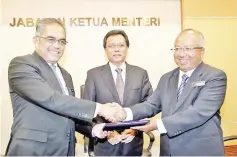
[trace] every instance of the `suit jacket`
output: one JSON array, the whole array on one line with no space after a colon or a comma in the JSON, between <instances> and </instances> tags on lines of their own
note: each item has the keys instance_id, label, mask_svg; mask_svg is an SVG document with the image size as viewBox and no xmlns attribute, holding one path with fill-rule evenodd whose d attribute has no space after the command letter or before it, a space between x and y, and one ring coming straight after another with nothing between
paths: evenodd
<instances>
[{"instance_id":1,"label":"suit jacket","mask_svg":"<svg viewBox=\"0 0 237 157\"><path fill-rule=\"evenodd\" d=\"M151 97L143 103L138 104L131 107L133 114L135 120L153 116L162 111L162 121L167 131L167 134L161 135L160 151L160 155L170 156L168 155L177 156L196 156L194 155L203 156L201 155L210 156L224 156L224 151L222 130L220 125L221 121L220 113L220 109L223 103L225 97L227 80L226 75L223 71L210 66L202 62L194 71L188 81L178 101L177 102L177 97L179 73L179 68L167 73L162 76L156 89Z\"/></svg>"},{"instance_id":2,"label":"suit jacket","mask_svg":"<svg viewBox=\"0 0 237 157\"><path fill-rule=\"evenodd\" d=\"M101 103L118 102L116 103L121 104L116 88L114 81L109 64L94 68L88 71L85 85L85 89L84 98L93 101ZM126 63L126 72L124 96L123 107L127 107L132 105L138 103L145 101L152 93L152 88L146 70L139 67L130 65ZM123 144L121 143L113 146L106 140L100 140L95 144L94 151L95 155L100 156L126 155L141 156L143 144L142 133L140 132L133 140L130 144ZM106 122L101 117L96 117L96 122Z\"/></svg>"},{"instance_id":3,"label":"suit jacket","mask_svg":"<svg viewBox=\"0 0 237 157\"><path fill-rule=\"evenodd\" d=\"M61 156L74 155L75 145L75 124L73 119L77 119L85 121L92 121L94 114L96 103L85 100L81 100L74 97L75 95L71 76L67 71L60 67L63 76L70 95L71 96L63 95L61 88L57 79L47 62L40 57L35 51L32 55L29 55L17 57L12 60L9 66L9 74L8 74L11 99L12 103L14 120L11 130L11 136L6 153L6 155L13 156L23 155L24 156Z\"/></svg>"}]
</instances>

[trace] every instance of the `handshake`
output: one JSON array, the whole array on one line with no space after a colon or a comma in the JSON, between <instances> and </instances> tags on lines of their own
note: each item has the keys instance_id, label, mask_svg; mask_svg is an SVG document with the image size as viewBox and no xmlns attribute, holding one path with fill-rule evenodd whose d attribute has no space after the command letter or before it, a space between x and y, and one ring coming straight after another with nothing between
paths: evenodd
<instances>
[{"instance_id":1,"label":"handshake","mask_svg":"<svg viewBox=\"0 0 237 157\"><path fill-rule=\"evenodd\" d=\"M125 110L120 105L116 103L106 103L108 104L104 104L99 106L98 115L103 117L107 120L111 122L119 122L126 119L127 115Z\"/></svg>"},{"instance_id":2,"label":"handshake","mask_svg":"<svg viewBox=\"0 0 237 157\"><path fill-rule=\"evenodd\" d=\"M108 103L106 104L100 105L98 111L98 115L103 117L107 120L114 123L122 121L126 119L127 119L127 113L124 108L122 108L119 104L115 103ZM92 130L92 135L97 137L100 138L104 138L111 135L113 132L104 130L105 123L101 123L95 125ZM146 125L138 126L131 127L131 129L145 132L149 132L155 130L157 130L157 119L153 119L148 123ZM135 136L129 133L127 135L123 135L122 139L127 138L125 141L126 142L130 142L134 137ZM117 143L118 140L114 142Z\"/></svg>"},{"instance_id":3,"label":"handshake","mask_svg":"<svg viewBox=\"0 0 237 157\"><path fill-rule=\"evenodd\" d=\"M105 104L100 104L99 107L97 115L98 115L105 118L107 120L114 123L119 122L126 119L127 115L125 109L120 106L119 104L115 103L107 103ZM100 123L95 125L92 130L92 135L97 137L100 138L105 138L113 133L110 131L104 131L103 129L105 125L105 123Z\"/></svg>"}]
</instances>

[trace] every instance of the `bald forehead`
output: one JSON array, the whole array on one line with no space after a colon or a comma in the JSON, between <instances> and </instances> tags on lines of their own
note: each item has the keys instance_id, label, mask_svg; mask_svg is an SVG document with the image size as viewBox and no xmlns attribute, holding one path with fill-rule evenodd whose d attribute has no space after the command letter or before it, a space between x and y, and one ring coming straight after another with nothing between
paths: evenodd
<instances>
[{"instance_id":1,"label":"bald forehead","mask_svg":"<svg viewBox=\"0 0 237 157\"><path fill-rule=\"evenodd\" d=\"M181 32L178 36L175 41L175 46L185 47L192 46L204 47L204 39L202 34L198 31L190 29L191 30L185 30Z\"/></svg>"}]
</instances>

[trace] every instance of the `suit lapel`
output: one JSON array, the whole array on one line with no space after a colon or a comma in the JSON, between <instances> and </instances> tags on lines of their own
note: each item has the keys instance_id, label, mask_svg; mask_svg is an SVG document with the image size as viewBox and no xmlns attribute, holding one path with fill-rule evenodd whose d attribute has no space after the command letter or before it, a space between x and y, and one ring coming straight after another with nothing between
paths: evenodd
<instances>
[{"instance_id":1,"label":"suit lapel","mask_svg":"<svg viewBox=\"0 0 237 157\"><path fill-rule=\"evenodd\" d=\"M131 66L130 65L126 63L126 72L125 79L126 77L125 81L125 85L123 99L123 103L125 104L127 103L125 103L128 95L133 83L132 82L136 79L134 78L133 77L133 70Z\"/></svg>"},{"instance_id":2,"label":"suit lapel","mask_svg":"<svg viewBox=\"0 0 237 157\"><path fill-rule=\"evenodd\" d=\"M72 95L71 91L69 90L72 90L67 88L71 86L70 85L69 81L71 81L67 76L64 70L64 69L61 68L61 65L60 67L58 63L58 66L61 72L66 85L68 93L70 94L68 95Z\"/></svg>"},{"instance_id":3,"label":"suit lapel","mask_svg":"<svg viewBox=\"0 0 237 157\"><path fill-rule=\"evenodd\" d=\"M170 100L171 107L170 114L171 115L175 109L175 108L177 101L177 91L178 85L179 75L179 71L177 67L177 70L175 70L172 76L171 76L168 89L169 89L168 92L169 90L168 94L169 93L171 99Z\"/></svg>"},{"instance_id":4,"label":"suit lapel","mask_svg":"<svg viewBox=\"0 0 237 157\"><path fill-rule=\"evenodd\" d=\"M117 91L114 81L111 71L109 64L107 64L103 66L101 70L102 71L101 75L102 74L101 76L103 79L105 83L113 95L116 101L120 103L121 104Z\"/></svg>"},{"instance_id":5,"label":"suit lapel","mask_svg":"<svg viewBox=\"0 0 237 157\"><path fill-rule=\"evenodd\" d=\"M191 93L194 88L193 87L193 82L201 81L200 80L200 75L202 74L202 70L204 66L204 65L203 61L194 71L188 80L187 83L184 88L181 95L180 96L175 108L174 112L173 113L179 109L187 98Z\"/></svg>"},{"instance_id":6,"label":"suit lapel","mask_svg":"<svg viewBox=\"0 0 237 157\"><path fill-rule=\"evenodd\" d=\"M41 67L41 70L39 71L42 71L44 78L47 79L47 80L49 83L50 84L53 86L55 90L57 90L62 93L62 92L59 82L58 82L56 77L54 73L46 61L42 58L35 52L34 51L33 56L37 62L38 62L40 67Z\"/></svg>"}]
</instances>

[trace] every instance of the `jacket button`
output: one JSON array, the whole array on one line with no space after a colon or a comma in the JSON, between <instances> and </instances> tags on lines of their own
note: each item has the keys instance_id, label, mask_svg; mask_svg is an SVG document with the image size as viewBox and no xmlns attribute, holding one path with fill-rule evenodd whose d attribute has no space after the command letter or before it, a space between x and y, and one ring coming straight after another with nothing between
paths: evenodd
<instances>
[{"instance_id":1,"label":"jacket button","mask_svg":"<svg viewBox=\"0 0 237 157\"><path fill-rule=\"evenodd\" d=\"M70 137L70 133L67 133L67 136Z\"/></svg>"}]
</instances>

